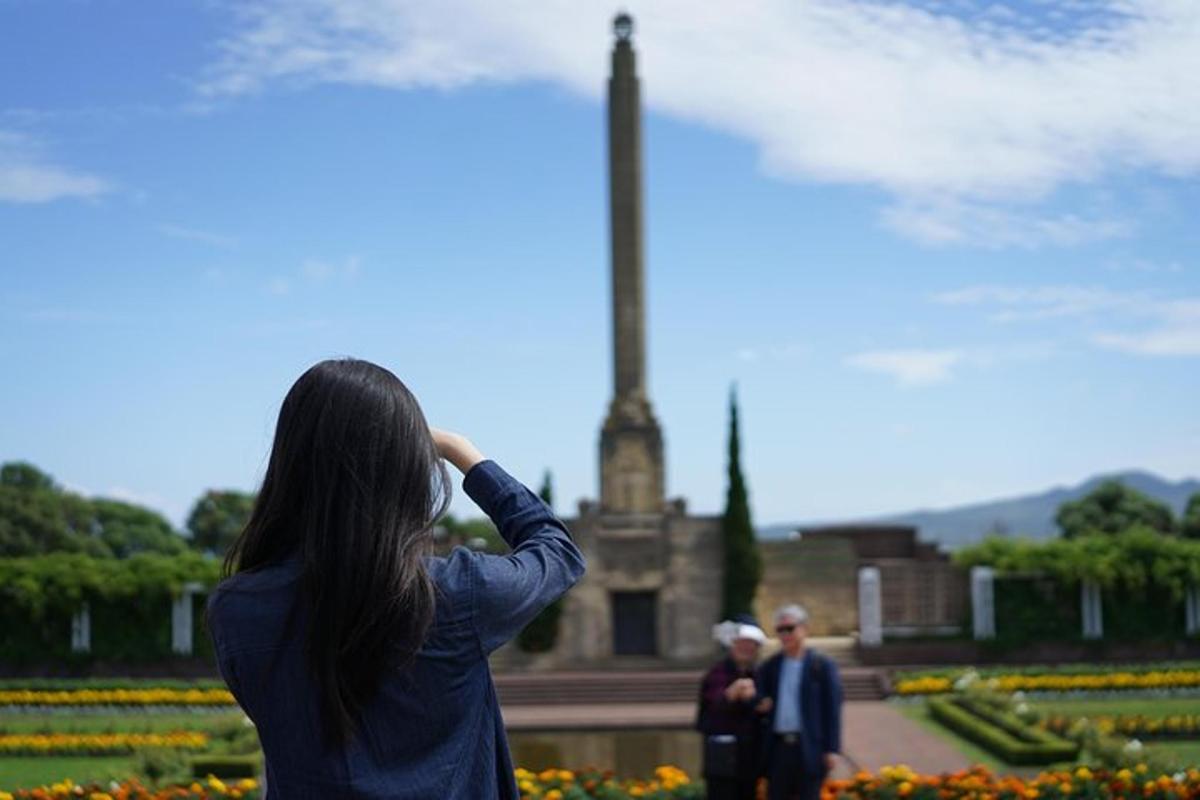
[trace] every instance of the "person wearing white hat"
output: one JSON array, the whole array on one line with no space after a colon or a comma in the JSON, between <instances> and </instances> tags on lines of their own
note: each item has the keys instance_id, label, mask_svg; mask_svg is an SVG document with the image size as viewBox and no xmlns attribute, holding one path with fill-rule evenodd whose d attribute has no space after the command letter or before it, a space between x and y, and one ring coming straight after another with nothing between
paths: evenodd
<instances>
[{"instance_id":1,"label":"person wearing white hat","mask_svg":"<svg viewBox=\"0 0 1200 800\"><path fill-rule=\"evenodd\" d=\"M707 672L701 685L696 727L704 734L704 774L709 800L754 800L757 775L760 721L754 707L758 693L753 677L760 649L767 637L752 616L743 614L713 626L714 638L727 648L727 655Z\"/></svg>"}]
</instances>

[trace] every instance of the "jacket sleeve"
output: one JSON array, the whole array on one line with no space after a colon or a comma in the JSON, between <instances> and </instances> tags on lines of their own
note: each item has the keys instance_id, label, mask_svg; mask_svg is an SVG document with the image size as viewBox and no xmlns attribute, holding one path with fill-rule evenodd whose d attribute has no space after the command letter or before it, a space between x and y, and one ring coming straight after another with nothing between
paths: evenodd
<instances>
[{"instance_id":1,"label":"jacket sleeve","mask_svg":"<svg viewBox=\"0 0 1200 800\"><path fill-rule=\"evenodd\" d=\"M711 668L704 678L701 694L705 707L709 709L722 707L730 703L725 696L725 690L728 685L726 680L727 674L720 664Z\"/></svg>"},{"instance_id":2,"label":"jacket sleeve","mask_svg":"<svg viewBox=\"0 0 1200 800\"><path fill-rule=\"evenodd\" d=\"M560 597L581 578L585 570L585 559L562 523L542 500L492 461L485 461L472 468L464 479L464 490L489 517L512 550L507 556L472 553L472 609L476 635L485 654L491 652L515 636L542 610Z\"/></svg>"},{"instance_id":3,"label":"jacket sleeve","mask_svg":"<svg viewBox=\"0 0 1200 800\"><path fill-rule=\"evenodd\" d=\"M836 663L831 659L825 658L826 679L824 683L825 695L822 699L822 706L824 714L823 726L825 730L825 740L827 752L841 752L841 742L842 687Z\"/></svg>"}]
</instances>

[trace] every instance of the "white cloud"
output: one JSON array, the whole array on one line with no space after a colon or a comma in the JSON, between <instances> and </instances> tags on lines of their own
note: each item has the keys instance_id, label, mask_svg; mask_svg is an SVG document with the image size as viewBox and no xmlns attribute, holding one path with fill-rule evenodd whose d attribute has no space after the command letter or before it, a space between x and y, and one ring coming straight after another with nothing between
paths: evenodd
<instances>
[{"instance_id":1,"label":"white cloud","mask_svg":"<svg viewBox=\"0 0 1200 800\"><path fill-rule=\"evenodd\" d=\"M1200 299L1158 302L1153 307L1156 319L1150 327L1139 331L1122 333L1106 332L1097 334L1093 337L1096 345L1136 355L1151 356L1200 356Z\"/></svg>"},{"instance_id":2,"label":"white cloud","mask_svg":"<svg viewBox=\"0 0 1200 800\"><path fill-rule=\"evenodd\" d=\"M913 387L930 385L947 381L951 378L953 368L963 362L965 355L962 350L942 350L898 349L862 352L848 357L845 363L852 367L893 377L901 387Z\"/></svg>"},{"instance_id":3,"label":"white cloud","mask_svg":"<svg viewBox=\"0 0 1200 800\"><path fill-rule=\"evenodd\" d=\"M1132 235L1134 224L1124 219L1098 217L1086 218L1073 214L1044 215L1027 209L1015 208L1010 204L965 202L959 199L942 198L934 201L905 200L883 209L881 219L883 226L922 243L935 246L972 244L995 249L1011 247L1034 248L1046 246L1070 246L1125 237Z\"/></svg>"},{"instance_id":4,"label":"white cloud","mask_svg":"<svg viewBox=\"0 0 1200 800\"><path fill-rule=\"evenodd\" d=\"M933 296L933 301L945 305L968 306L992 306L1001 309L991 313L988 318L997 322L1006 322L1080 316L1142 307L1148 300L1146 293L1120 292L1100 286L1083 286L1065 285L1030 287L1018 287L991 285L981 285L940 293Z\"/></svg>"},{"instance_id":5,"label":"white cloud","mask_svg":"<svg viewBox=\"0 0 1200 800\"><path fill-rule=\"evenodd\" d=\"M352 256L345 259L339 263L312 259L304 262L301 267L301 274L307 279L313 282L320 283L336 278L352 278L358 275L361 261L356 257Z\"/></svg>"},{"instance_id":6,"label":"white cloud","mask_svg":"<svg viewBox=\"0 0 1200 800\"><path fill-rule=\"evenodd\" d=\"M169 237L198 242L220 248L233 248L238 244L235 238L198 229L167 223L158 226L159 232Z\"/></svg>"},{"instance_id":7,"label":"white cloud","mask_svg":"<svg viewBox=\"0 0 1200 800\"><path fill-rule=\"evenodd\" d=\"M1007 246L1067 245L1128 234L1130 223L1107 214L1046 212L1037 204L1063 185L1090 182L1138 168L1181 177L1200 171L1200 82L1187 77L1200 73L1200 5L1191 0L1098 0L1052 7L1040 17L973 0L945 3L868 0L755 0L740 4L675 0L627 2L635 17L645 96L650 108L742 137L756 145L766 170L785 178L880 187L896 198L882 219L889 228L925 243ZM608 26L614 7L609 1L487 3L483 0L252 0L237 6L238 31L220 44L220 56L207 75L201 91L208 97L254 92L280 80L290 85L336 82L397 88L454 88L484 82L547 81L599 99L607 70Z\"/></svg>"},{"instance_id":8,"label":"white cloud","mask_svg":"<svg viewBox=\"0 0 1200 800\"><path fill-rule=\"evenodd\" d=\"M1089 334L1088 339L1095 345L1136 355L1153 356L1200 356L1200 298L1193 297L1164 299L1161 294L1148 291L1122 292L1101 286L1072 286L1011 287L982 284L933 295L933 301L945 305L990 307L1000 309L989 314L989 319L999 322L1035 321L1059 318L1084 319L1108 329Z\"/></svg>"},{"instance_id":9,"label":"white cloud","mask_svg":"<svg viewBox=\"0 0 1200 800\"><path fill-rule=\"evenodd\" d=\"M109 184L101 178L84 173L75 172L47 161L40 146L22 134L0 130L0 202L31 204L49 202L64 198L92 198L110 190Z\"/></svg>"}]
</instances>

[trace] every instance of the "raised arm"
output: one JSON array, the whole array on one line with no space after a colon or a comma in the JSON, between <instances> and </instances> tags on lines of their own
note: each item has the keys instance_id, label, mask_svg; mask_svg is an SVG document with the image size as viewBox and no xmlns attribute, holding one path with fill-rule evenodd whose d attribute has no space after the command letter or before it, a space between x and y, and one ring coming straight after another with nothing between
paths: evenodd
<instances>
[{"instance_id":1,"label":"raised arm","mask_svg":"<svg viewBox=\"0 0 1200 800\"><path fill-rule=\"evenodd\" d=\"M457 441L435 431L435 441L445 457L461 469L465 467L464 490L489 517L513 552L503 556L472 553L473 614L476 632L484 653L490 653L520 632L540 611L560 597L583 576L585 565L583 556L564 526L542 500L492 461L484 459L481 453L460 436Z\"/></svg>"}]
</instances>

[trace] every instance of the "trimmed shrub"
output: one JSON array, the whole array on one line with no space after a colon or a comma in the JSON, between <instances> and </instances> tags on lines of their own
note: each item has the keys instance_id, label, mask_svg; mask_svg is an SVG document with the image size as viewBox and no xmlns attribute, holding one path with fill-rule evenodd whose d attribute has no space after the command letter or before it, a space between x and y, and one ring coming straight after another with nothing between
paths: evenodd
<instances>
[{"instance_id":1,"label":"trimmed shrub","mask_svg":"<svg viewBox=\"0 0 1200 800\"><path fill-rule=\"evenodd\" d=\"M1017 722L1015 727L1007 717L1003 723L997 723L997 712L982 709L979 705L964 703L962 698L932 698L928 705L930 713L936 720L958 734L982 747L1011 765L1041 765L1073 760L1078 755L1079 745L1022 723L1013 715L1006 715Z\"/></svg>"},{"instance_id":2,"label":"trimmed shrub","mask_svg":"<svg viewBox=\"0 0 1200 800\"><path fill-rule=\"evenodd\" d=\"M191 759L190 765L193 777L200 778L205 778L211 775L221 779L240 778L252 778L259 774L262 765L261 759L255 756L207 756Z\"/></svg>"}]
</instances>

